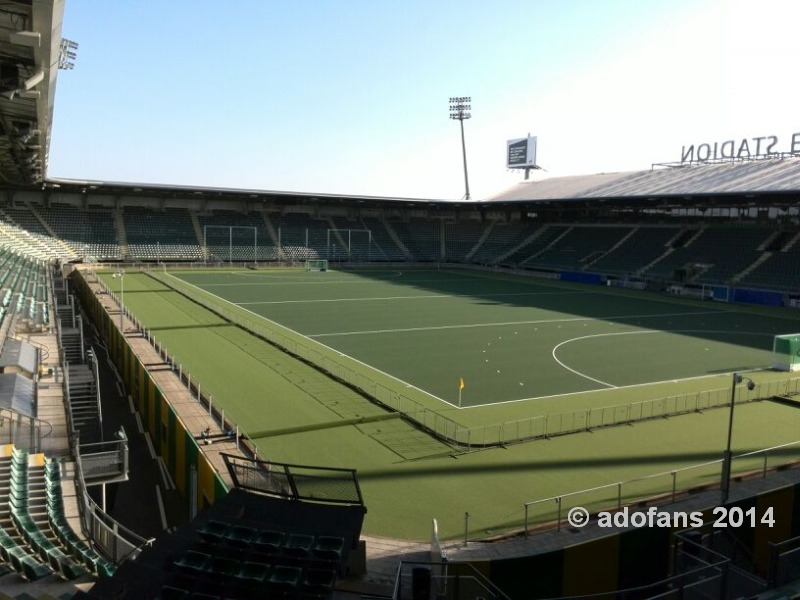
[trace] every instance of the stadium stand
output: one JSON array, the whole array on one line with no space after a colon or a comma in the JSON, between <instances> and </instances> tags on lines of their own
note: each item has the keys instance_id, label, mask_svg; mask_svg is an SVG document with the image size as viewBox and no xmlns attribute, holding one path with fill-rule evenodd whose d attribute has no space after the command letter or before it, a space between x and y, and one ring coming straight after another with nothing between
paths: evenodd
<instances>
[{"instance_id":1,"label":"stadium stand","mask_svg":"<svg viewBox=\"0 0 800 600\"><path fill-rule=\"evenodd\" d=\"M448 262L464 262L466 258L471 252L481 242L481 237L487 230L487 225L479 222L471 221L463 221L455 222L447 221L444 225L444 234L445 260Z\"/></svg>"},{"instance_id":2,"label":"stadium stand","mask_svg":"<svg viewBox=\"0 0 800 600\"><path fill-rule=\"evenodd\" d=\"M68 206L54 205L37 209L42 218L46 221L55 235L69 244L79 256L89 260L113 260L122 258L120 246L115 231L115 220L112 212L105 210L77 210Z\"/></svg>"},{"instance_id":3,"label":"stadium stand","mask_svg":"<svg viewBox=\"0 0 800 600\"><path fill-rule=\"evenodd\" d=\"M478 264L495 264L500 256L509 249L517 248L537 229L537 225L527 222L513 222L509 223L499 222L494 222L486 237L480 245L476 248L471 257L466 257L472 262Z\"/></svg>"},{"instance_id":4,"label":"stadium stand","mask_svg":"<svg viewBox=\"0 0 800 600\"><path fill-rule=\"evenodd\" d=\"M672 252L657 261L646 270L645 274L652 275L668 279L673 277L676 270L685 270L686 280L704 283L725 283L758 259L759 254L757 249L772 232L768 230L738 227L723 228L719 227L705 227L700 229L680 247L674 247Z\"/></svg>"},{"instance_id":5,"label":"stadium stand","mask_svg":"<svg viewBox=\"0 0 800 600\"><path fill-rule=\"evenodd\" d=\"M536 255L528 264L554 269L581 270L592 261L597 259L603 253L609 251L627 235L631 232L631 228L607 227L573 227L566 234L555 241L542 252Z\"/></svg>"},{"instance_id":6,"label":"stadium stand","mask_svg":"<svg viewBox=\"0 0 800 600\"><path fill-rule=\"evenodd\" d=\"M167 208L162 213L138 207L126 207L123 217L127 238L128 251L131 258L141 260L200 260L202 256L199 242L189 214L186 210Z\"/></svg>"},{"instance_id":7,"label":"stadium stand","mask_svg":"<svg viewBox=\"0 0 800 600\"><path fill-rule=\"evenodd\" d=\"M389 221L389 224L408 249L414 259L421 262L437 262L442 260L441 225L439 221L435 221L416 219L411 219L407 221Z\"/></svg>"}]
</instances>

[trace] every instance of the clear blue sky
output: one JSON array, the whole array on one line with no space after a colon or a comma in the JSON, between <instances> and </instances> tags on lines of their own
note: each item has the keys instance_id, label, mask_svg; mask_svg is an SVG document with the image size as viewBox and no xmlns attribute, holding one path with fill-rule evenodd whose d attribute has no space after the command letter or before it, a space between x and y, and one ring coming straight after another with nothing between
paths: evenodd
<instances>
[{"instance_id":1,"label":"clear blue sky","mask_svg":"<svg viewBox=\"0 0 800 600\"><path fill-rule=\"evenodd\" d=\"M67 0L62 35L80 43L75 70L59 72L48 176L63 178L458 200L464 192L459 123L448 118L449 96L472 96L472 119L465 122L471 192L475 200L490 196L520 181L522 174L505 170L505 140L530 134L539 136L539 161L549 176L645 169L655 162L679 160L682 145L776 134L782 147L800 127L800 54L796 46L799 9L795 0L464 0L457 2L430 0L305 0L293 1L263 0Z\"/></svg>"}]
</instances>

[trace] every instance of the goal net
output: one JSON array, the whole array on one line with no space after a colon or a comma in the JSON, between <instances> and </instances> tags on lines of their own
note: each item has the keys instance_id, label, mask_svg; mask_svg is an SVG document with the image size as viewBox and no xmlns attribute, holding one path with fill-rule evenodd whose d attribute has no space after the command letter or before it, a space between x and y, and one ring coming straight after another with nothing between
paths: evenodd
<instances>
[{"instance_id":1,"label":"goal net","mask_svg":"<svg viewBox=\"0 0 800 600\"><path fill-rule=\"evenodd\" d=\"M785 371L796 371L800 370L800 333L794 334L777 335L774 337L773 350L773 369Z\"/></svg>"},{"instance_id":2,"label":"goal net","mask_svg":"<svg viewBox=\"0 0 800 600\"><path fill-rule=\"evenodd\" d=\"M319 271L323 272L328 270L328 260L306 260L305 267L306 271Z\"/></svg>"}]
</instances>

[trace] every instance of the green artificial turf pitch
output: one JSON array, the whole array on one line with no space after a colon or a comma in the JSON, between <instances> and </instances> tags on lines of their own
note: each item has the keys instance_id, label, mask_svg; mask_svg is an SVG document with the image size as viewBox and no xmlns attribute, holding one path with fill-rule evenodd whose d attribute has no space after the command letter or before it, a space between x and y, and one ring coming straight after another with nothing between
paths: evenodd
<instances>
[{"instance_id":1,"label":"green artificial turf pitch","mask_svg":"<svg viewBox=\"0 0 800 600\"><path fill-rule=\"evenodd\" d=\"M770 365L773 336L798 326L786 319L740 312L725 304L687 302L664 296L625 293L591 286L571 286L540 279L506 276L476 271L372 270L353 272L214 272L178 274L179 278L259 316L265 317L387 374L451 406L458 406L461 379L461 408L534 399L571 393L616 388L762 368Z\"/></svg>"},{"instance_id":2,"label":"green artificial turf pitch","mask_svg":"<svg viewBox=\"0 0 800 600\"><path fill-rule=\"evenodd\" d=\"M167 273L167 282L177 277L247 310L278 322L418 388L433 407L461 423L476 425L710 389L730 394L730 371L763 367L769 363L772 334L798 330L790 311L753 310L726 304L689 302L652 294L614 290L480 272L423 270L308 273L301 271L208 271ZM724 447L728 411L715 410L470 453L452 459L450 448L320 372L235 326L149 276L130 273L125 277L125 303L193 377L259 447L261 455L277 461L357 469L368 508L366 533L424 540L430 536L430 518L437 517L444 538L463 537L464 513L468 512L471 538L499 533L521 526L526 502L718 459ZM734 450L737 454L797 440L800 410L762 401L740 407L735 425ZM625 486L625 496L657 493L672 489L669 475ZM720 475L717 464L684 475L684 485L707 483ZM531 510L536 520L554 516L551 500ZM748 374L759 382L788 375L759 371ZM464 377L463 409L456 408L459 377ZM777 459L800 455L798 448L771 454ZM102 276L113 290L120 285L108 275Z\"/></svg>"}]
</instances>

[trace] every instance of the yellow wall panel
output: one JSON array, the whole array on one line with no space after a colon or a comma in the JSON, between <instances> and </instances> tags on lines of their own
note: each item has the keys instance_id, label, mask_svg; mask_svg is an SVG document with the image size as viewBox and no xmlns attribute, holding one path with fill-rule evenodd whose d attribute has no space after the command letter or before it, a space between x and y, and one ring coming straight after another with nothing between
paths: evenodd
<instances>
[{"instance_id":1,"label":"yellow wall panel","mask_svg":"<svg viewBox=\"0 0 800 600\"><path fill-rule=\"evenodd\" d=\"M565 548L564 552L563 585L563 595L567 596L617 590L618 584L619 554L620 541L619 534L607 537L601 538L586 543Z\"/></svg>"}]
</instances>

